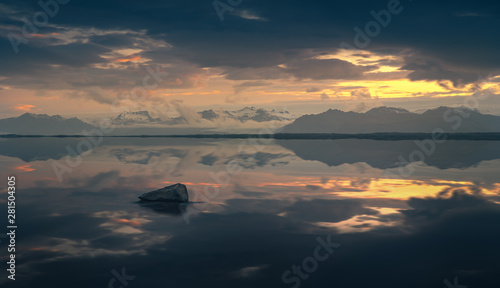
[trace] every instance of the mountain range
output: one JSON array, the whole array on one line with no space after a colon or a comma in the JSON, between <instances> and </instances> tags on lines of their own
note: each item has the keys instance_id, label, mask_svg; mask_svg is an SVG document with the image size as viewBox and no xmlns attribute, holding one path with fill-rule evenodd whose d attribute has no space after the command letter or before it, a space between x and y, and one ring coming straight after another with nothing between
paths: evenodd
<instances>
[{"instance_id":1,"label":"mountain range","mask_svg":"<svg viewBox=\"0 0 500 288\"><path fill-rule=\"evenodd\" d=\"M364 113L359 113L350 111L346 112L336 109L327 111L319 114L301 116L291 123L283 127L278 133L345 133L349 134L364 133L390 132L405 133L431 133L437 128L449 133L460 132L464 133L469 132L500 132L500 116L483 114L478 111L462 107L455 108L445 107L440 107L433 109L429 109L422 113L417 113L411 112L405 109L381 106L370 110Z\"/></svg>"},{"instance_id":2,"label":"mountain range","mask_svg":"<svg viewBox=\"0 0 500 288\"><path fill-rule=\"evenodd\" d=\"M291 123L281 128L277 133L344 133L348 134L385 132L408 133L432 133L437 127L448 133L459 132L500 132L500 116L483 114L476 110L461 108L440 107L420 113L411 112L405 109L388 107L383 106L372 109L364 113L348 112L332 109L319 114L301 116ZM18 117L9 118L0 120L0 134L62 135L82 134L82 130L90 130L95 127L77 118L65 118L58 115L51 116L44 114L26 113ZM169 125L174 126L180 124L191 124L189 120L181 116L167 119L153 118L148 111L139 111L137 112L125 112L111 119L113 123L122 129L116 132L120 135L151 134L145 128L157 127L158 133L171 134L167 131ZM281 121L284 125L295 117L287 111L266 110L253 107L246 107L240 110L230 111L223 111L205 110L197 113L198 117L196 121L200 119L213 122L218 121L231 120L243 123L249 121L263 122L268 121ZM201 133L198 131L187 132L188 127L182 126L185 131L179 131L171 133ZM162 124L166 126L157 126L152 124ZM127 132L123 129L134 129ZM133 128L138 124L142 127Z\"/></svg>"},{"instance_id":3,"label":"mountain range","mask_svg":"<svg viewBox=\"0 0 500 288\"><path fill-rule=\"evenodd\" d=\"M46 114L39 114L25 113L18 117L9 118L0 120L0 134L19 134L42 135L63 135L82 134L83 129L89 131L95 127L77 118L65 118L58 115L50 116Z\"/></svg>"},{"instance_id":4,"label":"mountain range","mask_svg":"<svg viewBox=\"0 0 500 288\"><path fill-rule=\"evenodd\" d=\"M91 130L94 126L77 118L65 118L59 115L50 116L46 114L41 114L25 113L18 117L0 119L0 134L43 135L81 135L83 130ZM152 117L148 111L139 111L135 112L124 112L115 117L111 118L112 123L117 126L116 133L123 135L146 134L157 134L162 132L167 134L202 133L202 130L190 130L184 126L183 131L170 131L167 126L173 126L181 124L191 124L189 120L182 116L165 119L156 118ZM231 111L216 111L211 109L197 112L198 118L193 120L198 122L204 120L213 122L218 120L222 121L229 120L237 121L243 123L249 121L263 122L272 121L288 122L296 118L287 111L268 110L260 108L250 107L246 107L242 109ZM156 130L147 130L148 126L157 127ZM159 126L153 124L161 124L166 126ZM142 126L134 128L135 125Z\"/></svg>"},{"instance_id":5,"label":"mountain range","mask_svg":"<svg viewBox=\"0 0 500 288\"><path fill-rule=\"evenodd\" d=\"M409 156L415 149L419 149L415 142L406 140L400 141L369 140L361 139L342 139L333 141L315 140L301 140L276 140L276 143L291 151L297 156L304 160L322 162L329 166L339 166L344 164L365 163L374 168L385 169L404 167L413 161ZM452 168L463 169L475 166L484 161L500 159L500 151L498 148L498 141L447 141L443 143L437 144L434 152L431 157L423 157L423 164L441 169L448 169ZM407 162L402 162L400 157L403 157Z\"/></svg>"},{"instance_id":6,"label":"mountain range","mask_svg":"<svg viewBox=\"0 0 500 288\"><path fill-rule=\"evenodd\" d=\"M262 108L248 107L244 107L243 109L228 111L205 110L197 113L199 118L193 120L187 119L183 116L174 117L166 119L153 118L148 111L124 112L112 119L112 123L116 125L123 125L125 126L143 124L162 124L169 125L190 124L190 121L198 121L202 119L207 121L228 120L234 120L243 123L249 121L261 122L272 121L290 121L295 119L296 117L287 111L279 111L275 109L269 110L271 111Z\"/></svg>"},{"instance_id":7,"label":"mountain range","mask_svg":"<svg viewBox=\"0 0 500 288\"><path fill-rule=\"evenodd\" d=\"M247 159L247 155L239 153L237 148L230 149L230 153L217 154L214 144L220 140L213 140L207 139L201 142L197 139L181 138L171 138L167 141L161 138L108 138L99 146L113 155L121 162L125 164L148 164L157 159L166 159L173 157L186 160L186 156L197 157L197 162L189 158L190 163L197 163L210 166L228 161L235 160L242 165L260 166L269 165L286 165L288 156L295 155L304 160L321 162L329 166L339 166L344 164L365 163L374 168L387 169L406 166L410 162L401 162L398 156L402 155L406 160L411 161L408 156L417 147L413 141L383 141L352 139L345 139L332 141L316 140L276 140L276 143L287 150L272 150L255 153L255 159ZM435 153L430 157L426 157L423 161L426 165L442 169L464 169L475 166L484 161L500 159L500 152L497 141L447 141L436 146ZM64 159L67 154L65 147L76 147L81 138L59 138L43 137L33 141L17 138L0 141L0 155L18 158L26 162Z\"/></svg>"}]
</instances>

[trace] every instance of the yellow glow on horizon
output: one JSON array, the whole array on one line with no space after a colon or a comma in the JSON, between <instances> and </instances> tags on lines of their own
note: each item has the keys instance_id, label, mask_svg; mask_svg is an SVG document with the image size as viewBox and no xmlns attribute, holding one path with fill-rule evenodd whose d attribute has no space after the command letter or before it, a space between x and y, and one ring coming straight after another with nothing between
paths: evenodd
<instances>
[{"instance_id":1,"label":"yellow glow on horizon","mask_svg":"<svg viewBox=\"0 0 500 288\"><path fill-rule=\"evenodd\" d=\"M379 69L372 71L367 72L367 74L373 73L384 72L396 72L400 71L399 68L400 67L391 66L387 66L383 65L385 66L380 66Z\"/></svg>"},{"instance_id":2,"label":"yellow glow on horizon","mask_svg":"<svg viewBox=\"0 0 500 288\"><path fill-rule=\"evenodd\" d=\"M403 200L407 200L411 198L415 198L436 197L444 188L453 187L469 187L474 186L474 183L462 181L454 181L434 180L430 183L428 182L403 179L376 179L378 180L371 180L370 187L363 192L329 192L332 194L343 197L363 198L367 199L372 198L382 198ZM488 195L498 195L498 191L493 190L483 189L483 194Z\"/></svg>"},{"instance_id":3,"label":"yellow glow on horizon","mask_svg":"<svg viewBox=\"0 0 500 288\"><path fill-rule=\"evenodd\" d=\"M453 181L433 179L429 180L399 179L371 178L367 183L361 184L356 184L359 179L351 177L344 177L329 181L326 183L321 183L317 177L295 177L289 181L283 180L278 182L272 181L262 181L255 187L272 188L300 187L304 189L308 186L315 186L321 188L318 193L322 195L330 195L343 198L368 199L382 199L406 200L414 198L437 197L445 188L456 187L458 188L463 187L467 192L467 188L474 186L474 183L466 181ZM489 189L482 188L482 195L489 196L495 196L500 194L500 183ZM356 188L358 191L348 191Z\"/></svg>"},{"instance_id":4,"label":"yellow glow on horizon","mask_svg":"<svg viewBox=\"0 0 500 288\"><path fill-rule=\"evenodd\" d=\"M407 97L424 96L430 93L435 93L434 97L445 97L447 92L449 91L440 86L436 82L418 81L411 81L407 79L402 79L400 80L366 81L350 81L339 83L342 86L363 86L370 91L371 94L380 98L396 98ZM453 94L459 97L459 95L466 96L473 94L465 90L463 93L458 92ZM350 92L348 90L342 92Z\"/></svg>"},{"instance_id":5,"label":"yellow glow on horizon","mask_svg":"<svg viewBox=\"0 0 500 288\"><path fill-rule=\"evenodd\" d=\"M375 54L371 52L362 50L356 50L340 49L334 54L325 54L314 58L323 60L328 59L337 59L347 61L352 63L356 65L368 65L368 61L369 62L375 63L382 60L401 60L401 58L397 56L393 55L381 55Z\"/></svg>"}]
</instances>

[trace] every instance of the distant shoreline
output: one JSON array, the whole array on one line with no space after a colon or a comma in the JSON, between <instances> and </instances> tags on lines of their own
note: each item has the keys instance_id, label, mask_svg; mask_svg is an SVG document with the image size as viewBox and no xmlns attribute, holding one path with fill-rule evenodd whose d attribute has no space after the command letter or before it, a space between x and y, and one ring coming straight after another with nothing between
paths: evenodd
<instances>
[{"instance_id":1,"label":"distant shoreline","mask_svg":"<svg viewBox=\"0 0 500 288\"><path fill-rule=\"evenodd\" d=\"M377 140L389 141L408 140L414 140L433 139L433 133L383 133L344 134L330 133L287 133L265 134L197 134L175 135L115 135L101 136L107 138L188 138L211 139L236 139L259 138L282 140L329 140L352 139ZM478 132L476 133L442 133L443 139L452 140L481 140L500 141L500 132ZM2 134L0 138L84 138L89 136L83 135L31 135L9 134Z\"/></svg>"}]
</instances>

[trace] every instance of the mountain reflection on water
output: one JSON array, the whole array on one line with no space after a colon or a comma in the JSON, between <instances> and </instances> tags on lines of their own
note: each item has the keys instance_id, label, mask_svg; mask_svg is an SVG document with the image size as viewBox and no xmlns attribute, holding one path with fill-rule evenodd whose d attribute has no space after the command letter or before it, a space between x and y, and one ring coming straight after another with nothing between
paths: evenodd
<instances>
[{"instance_id":1,"label":"mountain reflection on water","mask_svg":"<svg viewBox=\"0 0 500 288\"><path fill-rule=\"evenodd\" d=\"M241 145L245 140L214 140L147 138L108 138L89 155L82 157L82 163L64 175L60 183L52 168L55 162L65 163L66 146L75 147L80 139L64 138L20 139L0 139L1 176L16 175L18 215L17 270L15 286L5 276L0 281L2 285L16 287L109 287L113 269L136 277L127 283L127 287L292 287L294 282L282 283L283 273L314 254L318 237L342 244L327 260L319 262L316 269L300 280L300 287L447 287L443 279L471 287L491 287L498 286L500 226L500 166L499 141L448 141L438 146L435 152L416 166L412 175L391 179L386 172L397 174L398 155L408 156L417 146L411 141L335 140L282 140L259 146ZM176 205L137 202L137 195L178 182L186 184L195 203ZM221 178L230 163L236 163L243 171ZM0 243L2 263L7 261L6 244ZM2 188L1 206L6 208L6 189ZM200 198L201 191L213 191ZM124 283L116 282L113 287L120 287Z\"/></svg>"}]
</instances>

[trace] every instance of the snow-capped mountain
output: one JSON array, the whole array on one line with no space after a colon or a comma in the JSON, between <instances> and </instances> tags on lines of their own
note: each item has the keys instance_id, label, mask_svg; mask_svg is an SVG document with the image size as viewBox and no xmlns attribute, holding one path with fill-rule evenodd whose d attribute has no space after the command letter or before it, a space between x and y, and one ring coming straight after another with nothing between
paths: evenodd
<instances>
[{"instance_id":1,"label":"snow-capped mountain","mask_svg":"<svg viewBox=\"0 0 500 288\"><path fill-rule=\"evenodd\" d=\"M159 118L154 118L150 115L148 111L144 111L130 112L126 111L121 113L116 117L112 119L112 123L115 125L127 125L142 124L159 123L163 121Z\"/></svg>"},{"instance_id":2,"label":"snow-capped mountain","mask_svg":"<svg viewBox=\"0 0 500 288\"><path fill-rule=\"evenodd\" d=\"M83 130L91 131L90 130L95 127L76 118L65 118L59 115L50 116L46 114L38 114L26 113L18 117L14 117L0 120L0 134L21 134L44 135L67 135L76 134L81 135Z\"/></svg>"},{"instance_id":3,"label":"snow-capped mountain","mask_svg":"<svg viewBox=\"0 0 500 288\"><path fill-rule=\"evenodd\" d=\"M444 106L433 109L429 109L422 113L415 113L401 108L385 107L380 107L374 108L364 113L346 112L339 110L331 110L315 115L305 115L296 119L294 122L282 128L279 132L284 133L364 133L387 132L408 132L431 133L434 129L439 128L446 132L500 132L500 116L482 114L478 111L469 109L462 107L457 108L443 107Z\"/></svg>"},{"instance_id":4,"label":"snow-capped mountain","mask_svg":"<svg viewBox=\"0 0 500 288\"><path fill-rule=\"evenodd\" d=\"M258 122L273 121L289 121L295 119L296 117L285 110L283 111L277 111L275 108L270 111L262 108L248 107L244 107L243 109L232 111L224 111L224 113L227 117L243 122L249 121L249 120Z\"/></svg>"},{"instance_id":5,"label":"snow-capped mountain","mask_svg":"<svg viewBox=\"0 0 500 288\"><path fill-rule=\"evenodd\" d=\"M275 109L269 111L265 109L252 107L245 107L241 109L230 111L219 111L211 109L197 112L200 118L196 120L206 120L210 121L223 120L235 120L243 123L249 121L263 122L270 121L290 121L296 118L295 116L287 111L279 111ZM137 112L124 112L112 119L112 123L116 125L123 125L125 126L139 124L161 124L170 125L189 124L189 122L184 116L172 117L167 119L153 118L148 111L139 111Z\"/></svg>"}]
</instances>

